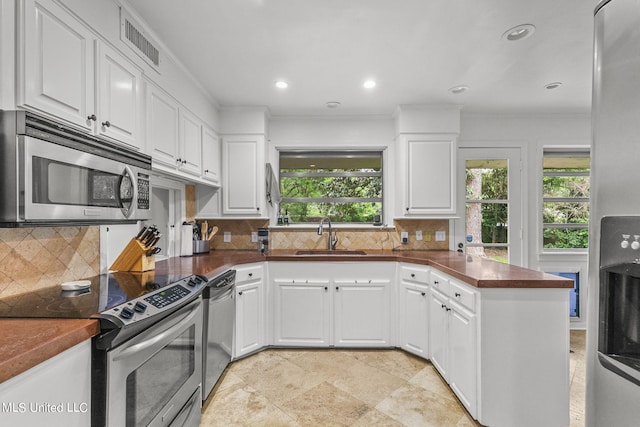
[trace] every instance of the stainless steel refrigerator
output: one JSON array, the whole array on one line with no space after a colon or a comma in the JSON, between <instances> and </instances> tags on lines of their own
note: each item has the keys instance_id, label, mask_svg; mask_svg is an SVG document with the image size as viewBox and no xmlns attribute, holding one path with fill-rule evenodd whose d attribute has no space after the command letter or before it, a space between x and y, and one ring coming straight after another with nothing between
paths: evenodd
<instances>
[{"instance_id":1,"label":"stainless steel refrigerator","mask_svg":"<svg viewBox=\"0 0 640 427\"><path fill-rule=\"evenodd\" d=\"M640 245L632 244L640 234L640 0L609 0L600 2L595 11L594 76L592 118L593 128L591 186L591 202L588 300L586 422L586 426L637 426L640 419L640 385L604 362L607 342L603 332L612 332L611 325L607 325L607 316L612 317L615 312L606 310L607 280L602 280L601 263L611 263L609 254L618 253L630 265L640 260ZM610 229L603 217L627 216L632 219L623 221L623 228ZM637 339L628 341L628 345L640 345ZM628 289L635 279L629 279L625 284ZM628 307L633 311L639 311L640 307ZM640 328L640 324L636 324L629 329ZM635 361L628 363L632 370ZM638 217L637 225L633 217ZM635 316L635 323L640 317Z\"/></svg>"}]
</instances>

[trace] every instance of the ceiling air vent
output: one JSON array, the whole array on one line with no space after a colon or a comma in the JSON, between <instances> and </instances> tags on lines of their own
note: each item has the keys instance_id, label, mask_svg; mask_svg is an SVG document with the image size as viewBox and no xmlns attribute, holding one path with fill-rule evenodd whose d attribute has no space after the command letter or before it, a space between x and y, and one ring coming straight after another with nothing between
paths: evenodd
<instances>
[{"instance_id":1,"label":"ceiling air vent","mask_svg":"<svg viewBox=\"0 0 640 427\"><path fill-rule=\"evenodd\" d=\"M152 39L143 31L141 26L121 7L121 14L120 18L121 24L121 39L127 44L150 65L159 72L160 60L160 50L156 47L157 43Z\"/></svg>"}]
</instances>

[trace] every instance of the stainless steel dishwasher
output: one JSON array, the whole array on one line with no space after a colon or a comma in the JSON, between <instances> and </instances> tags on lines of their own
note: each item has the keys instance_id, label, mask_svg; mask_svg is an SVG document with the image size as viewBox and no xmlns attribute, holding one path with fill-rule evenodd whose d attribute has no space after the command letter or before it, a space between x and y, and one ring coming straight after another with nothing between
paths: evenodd
<instances>
[{"instance_id":1,"label":"stainless steel dishwasher","mask_svg":"<svg viewBox=\"0 0 640 427\"><path fill-rule=\"evenodd\" d=\"M236 270L230 270L210 280L203 290L204 306L203 349L203 359L202 400L205 401L231 359L233 344L235 309L235 305L233 300Z\"/></svg>"}]
</instances>

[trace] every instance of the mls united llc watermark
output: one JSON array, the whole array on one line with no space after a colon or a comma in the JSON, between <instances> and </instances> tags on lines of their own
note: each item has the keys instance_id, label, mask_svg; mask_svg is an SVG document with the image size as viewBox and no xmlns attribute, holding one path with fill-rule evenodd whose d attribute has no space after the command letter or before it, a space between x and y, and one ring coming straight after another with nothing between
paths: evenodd
<instances>
[{"instance_id":1,"label":"mls united llc watermark","mask_svg":"<svg viewBox=\"0 0 640 427\"><path fill-rule=\"evenodd\" d=\"M0 406L0 412L5 413L23 414L32 413L87 413L89 410L89 405L85 402L61 402L57 403L41 402L2 402Z\"/></svg>"}]
</instances>

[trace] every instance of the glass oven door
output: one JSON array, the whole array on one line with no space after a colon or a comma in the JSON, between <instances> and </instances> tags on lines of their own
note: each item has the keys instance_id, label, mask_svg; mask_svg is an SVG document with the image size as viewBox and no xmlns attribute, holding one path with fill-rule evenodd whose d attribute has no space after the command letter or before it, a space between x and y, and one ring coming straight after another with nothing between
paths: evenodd
<instances>
[{"instance_id":1,"label":"glass oven door","mask_svg":"<svg viewBox=\"0 0 640 427\"><path fill-rule=\"evenodd\" d=\"M202 299L200 298L162 320L157 324L107 353L107 426L168 426L186 405L193 404L192 396L197 392L199 397L202 371Z\"/></svg>"}]
</instances>

